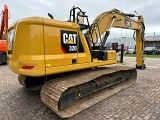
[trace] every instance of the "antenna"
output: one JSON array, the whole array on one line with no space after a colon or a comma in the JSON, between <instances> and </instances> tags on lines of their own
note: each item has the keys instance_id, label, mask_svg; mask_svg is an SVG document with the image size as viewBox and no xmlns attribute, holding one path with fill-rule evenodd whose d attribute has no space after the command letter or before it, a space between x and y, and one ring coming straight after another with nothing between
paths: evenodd
<instances>
[{"instance_id":1,"label":"antenna","mask_svg":"<svg viewBox=\"0 0 160 120\"><path fill-rule=\"evenodd\" d=\"M53 15L49 13L48 12L48 16L52 19L54 19Z\"/></svg>"},{"instance_id":2,"label":"antenna","mask_svg":"<svg viewBox=\"0 0 160 120\"><path fill-rule=\"evenodd\" d=\"M140 15L136 12L138 11L134 11L138 16Z\"/></svg>"}]
</instances>

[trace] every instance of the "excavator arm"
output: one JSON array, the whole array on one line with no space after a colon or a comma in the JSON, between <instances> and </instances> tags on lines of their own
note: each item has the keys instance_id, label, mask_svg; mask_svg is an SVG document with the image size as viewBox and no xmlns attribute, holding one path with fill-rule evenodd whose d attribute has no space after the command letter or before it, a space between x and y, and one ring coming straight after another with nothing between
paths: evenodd
<instances>
[{"instance_id":1,"label":"excavator arm","mask_svg":"<svg viewBox=\"0 0 160 120\"><path fill-rule=\"evenodd\" d=\"M103 47L109 35L111 27L122 28L127 29L131 29L136 31L136 68L144 69L145 67L143 55L144 41L144 29L145 31L144 21L142 16L137 16L133 14L127 14L120 11L116 9L113 9L113 10L105 12L104 12L98 16L96 18L93 22L91 26L90 30L87 31L85 35L90 35L91 40L93 44L94 45L99 39L103 42L101 43L102 47ZM131 18L134 17L138 17L138 20L135 20ZM105 35L105 40L103 37L103 39L101 38L104 33ZM106 31L106 35L105 33Z\"/></svg>"},{"instance_id":2,"label":"excavator arm","mask_svg":"<svg viewBox=\"0 0 160 120\"><path fill-rule=\"evenodd\" d=\"M4 10L2 10L1 15L0 31L0 63L5 64L7 63L7 58L8 44L8 40L7 42L8 38L8 9L7 5L4 5Z\"/></svg>"},{"instance_id":3,"label":"excavator arm","mask_svg":"<svg viewBox=\"0 0 160 120\"><path fill-rule=\"evenodd\" d=\"M1 17L2 16L1 20L0 29L0 39L3 39L3 35L4 33L6 38L7 36L8 31L7 33L8 27L8 9L7 5L4 5L4 10L2 10L1 15L2 13Z\"/></svg>"}]
</instances>

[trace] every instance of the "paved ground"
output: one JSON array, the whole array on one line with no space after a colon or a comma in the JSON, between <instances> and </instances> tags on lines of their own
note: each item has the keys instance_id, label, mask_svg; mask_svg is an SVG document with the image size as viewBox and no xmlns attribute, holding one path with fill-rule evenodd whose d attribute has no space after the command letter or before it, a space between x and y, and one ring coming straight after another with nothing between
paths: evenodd
<instances>
[{"instance_id":1,"label":"paved ground","mask_svg":"<svg viewBox=\"0 0 160 120\"><path fill-rule=\"evenodd\" d=\"M90 120L160 120L160 59L151 59L147 58L146 61L147 69L143 70L138 70L138 78L136 84L129 88L122 91L99 103L76 115L68 120L85 120L83 119ZM6 65L2 65L4 66L0 66L0 120L56 120L61 118L56 115L40 101L39 92L41 91L34 92L30 92L22 88L17 81L17 74L15 74L8 69ZM131 66L135 66L135 58L124 57L124 65Z\"/></svg>"}]
</instances>

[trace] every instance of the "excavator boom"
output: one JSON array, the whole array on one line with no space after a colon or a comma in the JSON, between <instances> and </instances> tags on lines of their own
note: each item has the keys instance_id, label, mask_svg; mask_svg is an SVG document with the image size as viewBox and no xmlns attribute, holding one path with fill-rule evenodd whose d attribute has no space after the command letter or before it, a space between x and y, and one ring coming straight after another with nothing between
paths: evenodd
<instances>
[{"instance_id":1,"label":"excavator boom","mask_svg":"<svg viewBox=\"0 0 160 120\"><path fill-rule=\"evenodd\" d=\"M8 45L7 41L8 33L8 9L7 5L4 5L4 10L2 10L1 15L2 16L0 26L0 63L5 63L6 65L7 61L7 57Z\"/></svg>"},{"instance_id":2,"label":"excavator boom","mask_svg":"<svg viewBox=\"0 0 160 120\"><path fill-rule=\"evenodd\" d=\"M4 5L4 11L3 9L1 13L2 15L0 27L0 39L3 39L3 34L4 36L4 33L6 38L7 36L8 31L7 33L8 29L8 9L7 5Z\"/></svg>"},{"instance_id":3,"label":"excavator boom","mask_svg":"<svg viewBox=\"0 0 160 120\"><path fill-rule=\"evenodd\" d=\"M144 69L145 67L143 54L144 44L144 34L145 29L143 17L141 16L137 16L133 14L127 14L120 11L116 9L112 9L114 10L107 11L102 13L96 17L92 24L95 27L92 27L90 31L89 29L86 33L86 35L90 33L89 32L91 33L92 42L95 43L97 43L98 39L107 31L109 32L112 26L113 27L118 28L131 29L136 31L136 60L137 58L136 68L140 69ZM131 19L134 17L138 17L138 20ZM106 41L108 39L104 39L102 46ZM108 33L107 38L109 35Z\"/></svg>"}]
</instances>

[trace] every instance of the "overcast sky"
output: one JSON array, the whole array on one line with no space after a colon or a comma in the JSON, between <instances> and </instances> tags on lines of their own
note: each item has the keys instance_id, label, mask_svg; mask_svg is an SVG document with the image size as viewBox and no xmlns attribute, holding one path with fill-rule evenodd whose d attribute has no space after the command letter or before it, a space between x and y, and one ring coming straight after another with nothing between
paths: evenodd
<instances>
[{"instance_id":1,"label":"overcast sky","mask_svg":"<svg viewBox=\"0 0 160 120\"><path fill-rule=\"evenodd\" d=\"M134 11L136 11L141 15L144 17L146 29L146 35L151 35L155 32L156 35L160 35L160 0L0 0L0 8L3 9L3 4L7 4L9 8L10 14L9 24L10 24L15 21L22 18L32 16L37 16L48 17L47 14L48 12L52 14L53 15L55 19L64 20L68 20L68 18L69 12L72 7L72 6L76 6L80 7L83 11L86 11L86 13L89 17L89 21L92 22L96 16L105 11L106 11L110 10L114 8L118 9L123 12L128 13L134 13ZM121 35L121 30L119 29L112 29L112 36L119 37L120 33ZM122 34L126 34L126 30L122 30ZM128 30L127 34L128 36L130 32Z\"/></svg>"}]
</instances>

